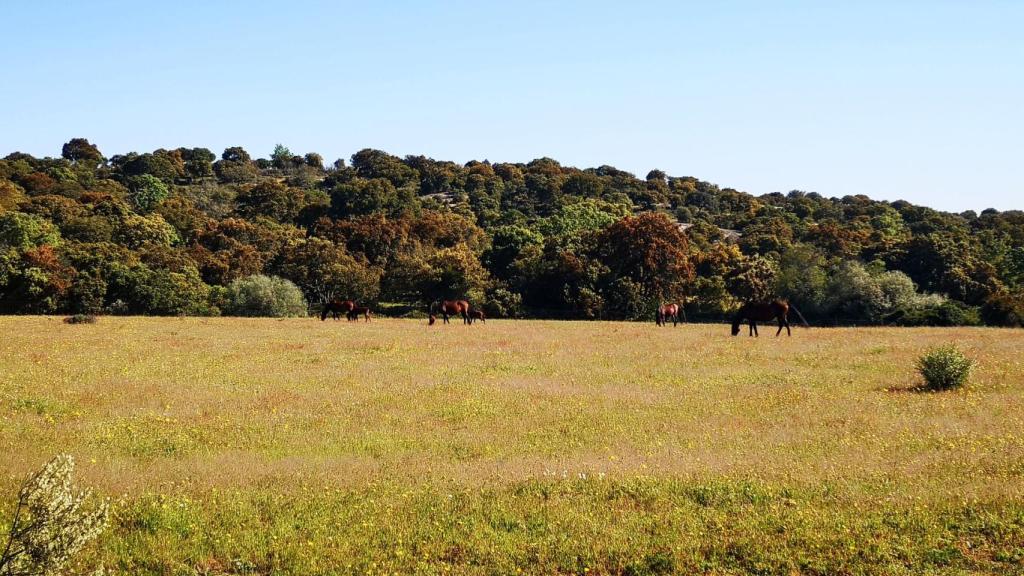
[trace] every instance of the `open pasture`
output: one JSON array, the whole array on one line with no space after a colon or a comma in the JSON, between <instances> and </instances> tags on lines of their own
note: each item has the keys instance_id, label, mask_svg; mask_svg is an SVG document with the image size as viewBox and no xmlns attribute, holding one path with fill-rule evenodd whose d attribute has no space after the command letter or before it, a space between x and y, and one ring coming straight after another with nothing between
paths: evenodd
<instances>
[{"instance_id":1,"label":"open pasture","mask_svg":"<svg viewBox=\"0 0 1024 576\"><path fill-rule=\"evenodd\" d=\"M0 520L7 520L19 480L59 452L76 456L79 479L116 503L115 522L82 561L125 574L298 574L415 573L710 574L1018 573L1024 570L1024 333L997 329L794 329L792 338L730 336L727 324L656 328L652 323L509 321L428 327L426 321L375 319L370 323L303 319L102 318L94 325L67 325L51 317L2 317L0 323ZM920 394L912 361L927 347L953 341L979 364L966 390Z\"/></svg>"}]
</instances>

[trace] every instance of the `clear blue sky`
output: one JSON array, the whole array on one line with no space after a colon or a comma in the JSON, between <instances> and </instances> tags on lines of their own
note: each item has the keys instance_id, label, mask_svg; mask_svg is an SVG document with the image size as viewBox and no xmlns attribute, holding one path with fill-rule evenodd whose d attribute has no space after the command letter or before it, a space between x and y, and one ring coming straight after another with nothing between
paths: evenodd
<instances>
[{"instance_id":1,"label":"clear blue sky","mask_svg":"<svg viewBox=\"0 0 1024 576\"><path fill-rule=\"evenodd\" d=\"M0 51L5 56L0 94L0 156L18 150L38 155L59 155L63 141L86 136L107 155L181 146L206 146L218 154L227 146L242 145L255 156L267 156L278 141L296 152L318 151L329 161L367 147L450 160L528 161L545 155L579 168L608 164L642 175L654 167L675 175L690 175L757 194L800 189L835 196L860 193L891 200L900 198L948 210L1024 207L1024 1L752 2L240 2L14 2L3 2Z\"/></svg>"}]
</instances>

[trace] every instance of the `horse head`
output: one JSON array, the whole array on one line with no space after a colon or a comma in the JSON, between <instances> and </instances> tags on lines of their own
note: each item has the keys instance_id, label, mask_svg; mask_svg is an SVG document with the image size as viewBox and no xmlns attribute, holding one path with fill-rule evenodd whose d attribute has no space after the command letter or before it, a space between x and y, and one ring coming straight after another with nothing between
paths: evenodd
<instances>
[{"instance_id":1,"label":"horse head","mask_svg":"<svg viewBox=\"0 0 1024 576\"><path fill-rule=\"evenodd\" d=\"M736 336L740 333L740 325L743 319L744 315L741 308L736 314L733 318L731 328L731 335Z\"/></svg>"}]
</instances>

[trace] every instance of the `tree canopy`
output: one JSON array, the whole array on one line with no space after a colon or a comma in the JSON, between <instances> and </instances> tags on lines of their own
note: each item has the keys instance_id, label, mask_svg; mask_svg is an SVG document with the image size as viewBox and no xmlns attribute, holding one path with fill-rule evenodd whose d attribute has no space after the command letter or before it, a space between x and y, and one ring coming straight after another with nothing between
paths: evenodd
<instances>
[{"instance_id":1,"label":"tree canopy","mask_svg":"<svg viewBox=\"0 0 1024 576\"><path fill-rule=\"evenodd\" d=\"M328 164L317 152L297 153L280 143L262 159L235 145L217 155L205 148L158 149L105 157L88 139L75 138L64 144L57 159L14 152L0 160L0 313L242 314L238 299L258 285L295 286L303 298L290 297L289 315L303 299L314 306L331 297L400 304L393 309L424 308L434 298L467 298L495 314L566 318L650 318L660 302L685 302L689 318L719 319L743 301L786 296L817 323L1020 325L1024 320L1024 211L945 213L903 201L885 202L858 195L836 198L800 191L755 196L688 176L673 176L654 168L642 178L608 165L580 169L544 157L526 163L452 162L366 149Z\"/></svg>"}]
</instances>

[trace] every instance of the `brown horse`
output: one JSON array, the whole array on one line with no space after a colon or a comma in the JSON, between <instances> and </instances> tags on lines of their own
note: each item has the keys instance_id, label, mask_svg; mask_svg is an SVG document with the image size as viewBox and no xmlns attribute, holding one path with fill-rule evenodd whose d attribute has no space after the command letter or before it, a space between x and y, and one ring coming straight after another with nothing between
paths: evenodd
<instances>
[{"instance_id":1,"label":"brown horse","mask_svg":"<svg viewBox=\"0 0 1024 576\"><path fill-rule=\"evenodd\" d=\"M476 320L480 320L482 322L486 323L485 315L483 310L478 309L474 309L469 311L470 323Z\"/></svg>"},{"instance_id":2,"label":"brown horse","mask_svg":"<svg viewBox=\"0 0 1024 576\"><path fill-rule=\"evenodd\" d=\"M678 314L683 313L683 321L685 321L685 313L681 305L672 303L660 306L656 313L656 324L659 326L667 325L668 320L672 322L674 327L681 322Z\"/></svg>"},{"instance_id":3,"label":"brown horse","mask_svg":"<svg viewBox=\"0 0 1024 576\"><path fill-rule=\"evenodd\" d=\"M462 317L465 324L471 324L471 320L469 316L470 304L464 300L457 300L453 301L443 300L443 301L432 303L430 311L431 319L429 324L433 324L436 319L436 314L440 313L445 324L449 324L449 317L453 315L458 315Z\"/></svg>"},{"instance_id":4,"label":"brown horse","mask_svg":"<svg viewBox=\"0 0 1024 576\"><path fill-rule=\"evenodd\" d=\"M774 319L778 320L778 329L775 336L779 336L783 328L787 330L787 335L791 336L788 314L791 307L786 300L777 299L769 302L759 303L745 303L739 310L733 318L731 332L733 336L738 335L741 323L746 319L749 324L749 336L758 336L756 322L761 321L767 322Z\"/></svg>"},{"instance_id":5,"label":"brown horse","mask_svg":"<svg viewBox=\"0 0 1024 576\"><path fill-rule=\"evenodd\" d=\"M355 307L347 313L347 319L350 321L357 320L359 316L364 316L365 321L369 322L371 320L372 312L369 307Z\"/></svg>"},{"instance_id":6,"label":"brown horse","mask_svg":"<svg viewBox=\"0 0 1024 576\"><path fill-rule=\"evenodd\" d=\"M321 316L321 320L324 321L329 313L333 315L333 319L338 320L341 314L351 312L356 307L356 303L351 300L340 301L336 299L324 304Z\"/></svg>"}]
</instances>

